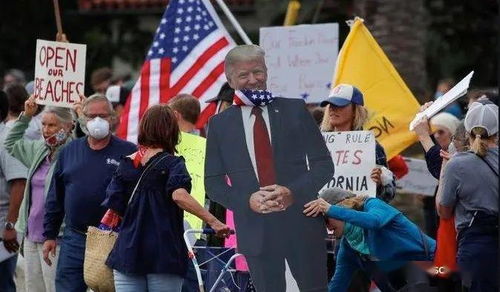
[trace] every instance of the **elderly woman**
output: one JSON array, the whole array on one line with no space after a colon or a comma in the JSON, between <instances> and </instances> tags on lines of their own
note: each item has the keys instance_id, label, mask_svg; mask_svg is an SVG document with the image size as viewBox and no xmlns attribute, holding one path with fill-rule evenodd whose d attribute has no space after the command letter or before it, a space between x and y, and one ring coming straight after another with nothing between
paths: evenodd
<instances>
[{"instance_id":1,"label":"elderly woman","mask_svg":"<svg viewBox=\"0 0 500 292\"><path fill-rule=\"evenodd\" d=\"M368 112L364 105L363 94L354 86L347 84L340 84L335 87L327 100L321 102L321 107L326 107L324 112L323 119L321 126L321 131L358 131L363 130L363 126L368 118ZM387 159L383 147L376 141L376 162L377 166L372 170L371 177L373 181L377 184L377 197L387 202L391 201L395 194L395 184L393 176L387 168ZM382 167L387 169L388 177L382 174Z\"/></svg>"},{"instance_id":2,"label":"elderly woman","mask_svg":"<svg viewBox=\"0 0 500 292\"><path fill-rule=\"evenodd\" d=\"M459 126L460 122L453 114L442 112L432 117L430 121L424 116L417 124L414 130L425 152L425 158L430 174L437 179L439 179L442 163L442 158L440 154L442 150L447 151L458 126ZM435 207L435 197L423 197L423 207L426 233L431 237L436 238L438 225L438 219ZM421 113L432 104L432 101L423 105L420 110Z\"/></svg>"},{"instance_id":3,"label":"elderly woman","mask_svg":"<svg viewBox=\"0 0 500 292\"><path fill-rule=\"evenodd\" d=\"M17 231L24 235L24 248L26 287L27 291L55 291L55 265L51 266L43 264L42 253L42 247L45 239L43 235L43 218L45 210L45 200L50 184L58 151L71 140L70 135L73 125L72 115L69 109L56 107L46 107L42 114L42 133L44 140L35 141L23 139L23 136L38 108L32 95L25 103L25 109L13 126L5 140L5 146L9 153L19 160L29 169L24 196L20 207L18 220L16 226Z\"/></svg>"},{"instance_id":4,"label":"elderly woman","mask_svg":"<svg viewBox=\"0 0 500 292\"><path fill-rule=\"evenodd\" d=\"M455 216L455 224L458 235L457 261L462 277L462 284L471 291L498 291L498 279L497 275L498 267L498 187L498 106L494 104L483 104L476 102L471 104L464 121L464 125L469 137L471 152L458 153L449 161L444 169L440 186L442 193L438 192L437 202L439 215L444 218Z\"/></svg>"},{"instance_id":5,"label":"elderly woman","mask_svg":"<svg viewBox=\"0 0 500 292\"><path fill-rule=\"evenodd\" d=\"M412 261L431 261L434 255L435 247L435 241L422 233L417 226L396 209L380 199L363 196L356 196L352 193L338 188L331 188L321 192L319 199L310 202L305 205L304 214L314 217L321 214L325 215L328 229L332 231L337 238L342 238L337 256L335 273L329 284L329 291L341 292L347 291L353 277L360 273L375 281L380 291L395 291L403 287L407 284L401 274L407 262Z\"/></svg>"}]
</instances>

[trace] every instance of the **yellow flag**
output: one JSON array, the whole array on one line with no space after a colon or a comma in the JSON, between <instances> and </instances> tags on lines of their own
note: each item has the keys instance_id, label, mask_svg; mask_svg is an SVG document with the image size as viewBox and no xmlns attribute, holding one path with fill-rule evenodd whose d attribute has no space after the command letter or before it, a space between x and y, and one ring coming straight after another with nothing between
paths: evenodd
<instances>
[{"instance_id":1,"label":"yellow flag","mask_svg":"<svg viewBox=\"0 0 500 292\"><path fill-rule=\"evenodd\" d=\"M415 133L409 131L409 124L418 112L419 104L381 48L363 23L362 19L356 18L339 54L336 71L332 84L336 85L342 83L353 84L363 93L365 105L369 112L369 119L365 125L364 129L373 131L378 142L384 147L389 160L417 141Z\"/></svg>"},{"instance_id":2,"label":"yellow flag","mask_svg":"<svg viewBox=\"0 0 500 292\"><path fill-rule=\"evenodd\" d=\"M181 132L181 141L177 146L178 155L182 156L185 160L186 167L191 177L192 190L190 194L204 207L205 201L204 174L205 151L206 145L206 139L192 134ZM200 229L202 226L202 221L197 217L188 212L184 212L184 217L193 229ZM198 239L199 235L197 235Z\"/></svg>"}]
</instances>

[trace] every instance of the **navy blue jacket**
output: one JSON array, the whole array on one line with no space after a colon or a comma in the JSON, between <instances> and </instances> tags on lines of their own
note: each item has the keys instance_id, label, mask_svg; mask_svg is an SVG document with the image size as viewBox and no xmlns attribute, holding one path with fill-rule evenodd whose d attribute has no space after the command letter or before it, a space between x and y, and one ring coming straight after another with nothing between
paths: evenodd
<instances>
[{"instance_id":1,"label":"navy blue jacket","mask_svg":"<svg viewBox=\"0 0 500 292\"><path fill-rule=\"evenodd\" d=\"M191 179L185 166L183 158L174 156L165 152L157 154L149 160L146 165L135 168L131 159L127 157L122 158L120 165L107 189L107 198L102 204L123 216L118 238L107 260L107 265L111 268L126 274L137 274L141 275L161 273L168 273L184 276L187 269L188 254L183 237L183 210L172 200L172 194L176 189L183 188L189 193L191 189ZM141 174L147 166L151 166L145 173L130 203L128 202Z\"/></svg>"}]
</instances>

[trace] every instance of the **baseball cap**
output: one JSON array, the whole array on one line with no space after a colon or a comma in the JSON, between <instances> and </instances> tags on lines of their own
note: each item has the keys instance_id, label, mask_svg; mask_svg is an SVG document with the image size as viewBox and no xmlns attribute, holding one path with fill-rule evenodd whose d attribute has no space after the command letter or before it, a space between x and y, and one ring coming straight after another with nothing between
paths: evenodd
<instances>
[{"instance_id":1,"label":"baseball cap","mask_svg":"<svg viewBox=\"0 0 500 292\"><path fill-rule=\"evenodd\" d=\"M341 202L346 199L351 198L356 196L354 193L347 191L337 187L331 187L333 188L328 188L323 190L319 193L319 197L323 199L332 205L335 205Z\"/></svg>"},{"instance_id":2,"label":"baseball cap","mask_svg":"<svg viewBox=\"0 0 500 292\"><path fill-rule=\"evenodd\" d=\"M363 95L359 89L352 85L346 84L339 84L331 90L329 97L325 100L320 103L321 107L325 107L326 105L331 104L335 106L342 107L346 106L350 104L355 104L363 106L364 102Z\"/></svg>"},{"instance_id":3,"label":"baseball cap","mask_svg":"<svg viewBox=\"0 0 500 292\"><path fill-rule=\"evenodd\" d=\"M221 87L221 88L217 96L210 99L206 100L206 103L208 103L219 100L224 101L231 103L233 103L234 91L226 81Z\"/></svg>"},{"instance_id":4,"label":"baseball cap","mask_svg":"<svg viewBox=\"0 0 500 292\"><path fill-rule=\"evenodd\" d=\"M469 108L464 121L464 125L467 132L469 132L474 128L479 127L485 129L489 137L498 133L498 106L494 104L484 104L477 102L473 102Z\"/></svg>"}]
</instances>

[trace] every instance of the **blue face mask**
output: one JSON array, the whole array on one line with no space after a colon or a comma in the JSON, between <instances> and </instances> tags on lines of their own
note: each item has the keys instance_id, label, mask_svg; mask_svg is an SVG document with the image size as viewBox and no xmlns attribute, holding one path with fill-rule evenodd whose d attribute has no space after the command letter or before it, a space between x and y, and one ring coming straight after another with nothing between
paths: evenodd
<instances>
[{"instance_id":1,"label":"blue face mask","mask_svg":"<svg viewBox=\"0 0 500 292\"><path fill-rule=\"evenodd\" d=\"M436 91L434 98L435 100L439 98L444 95L444 93L440 91Z\"/></svg>"}]
</instances>

